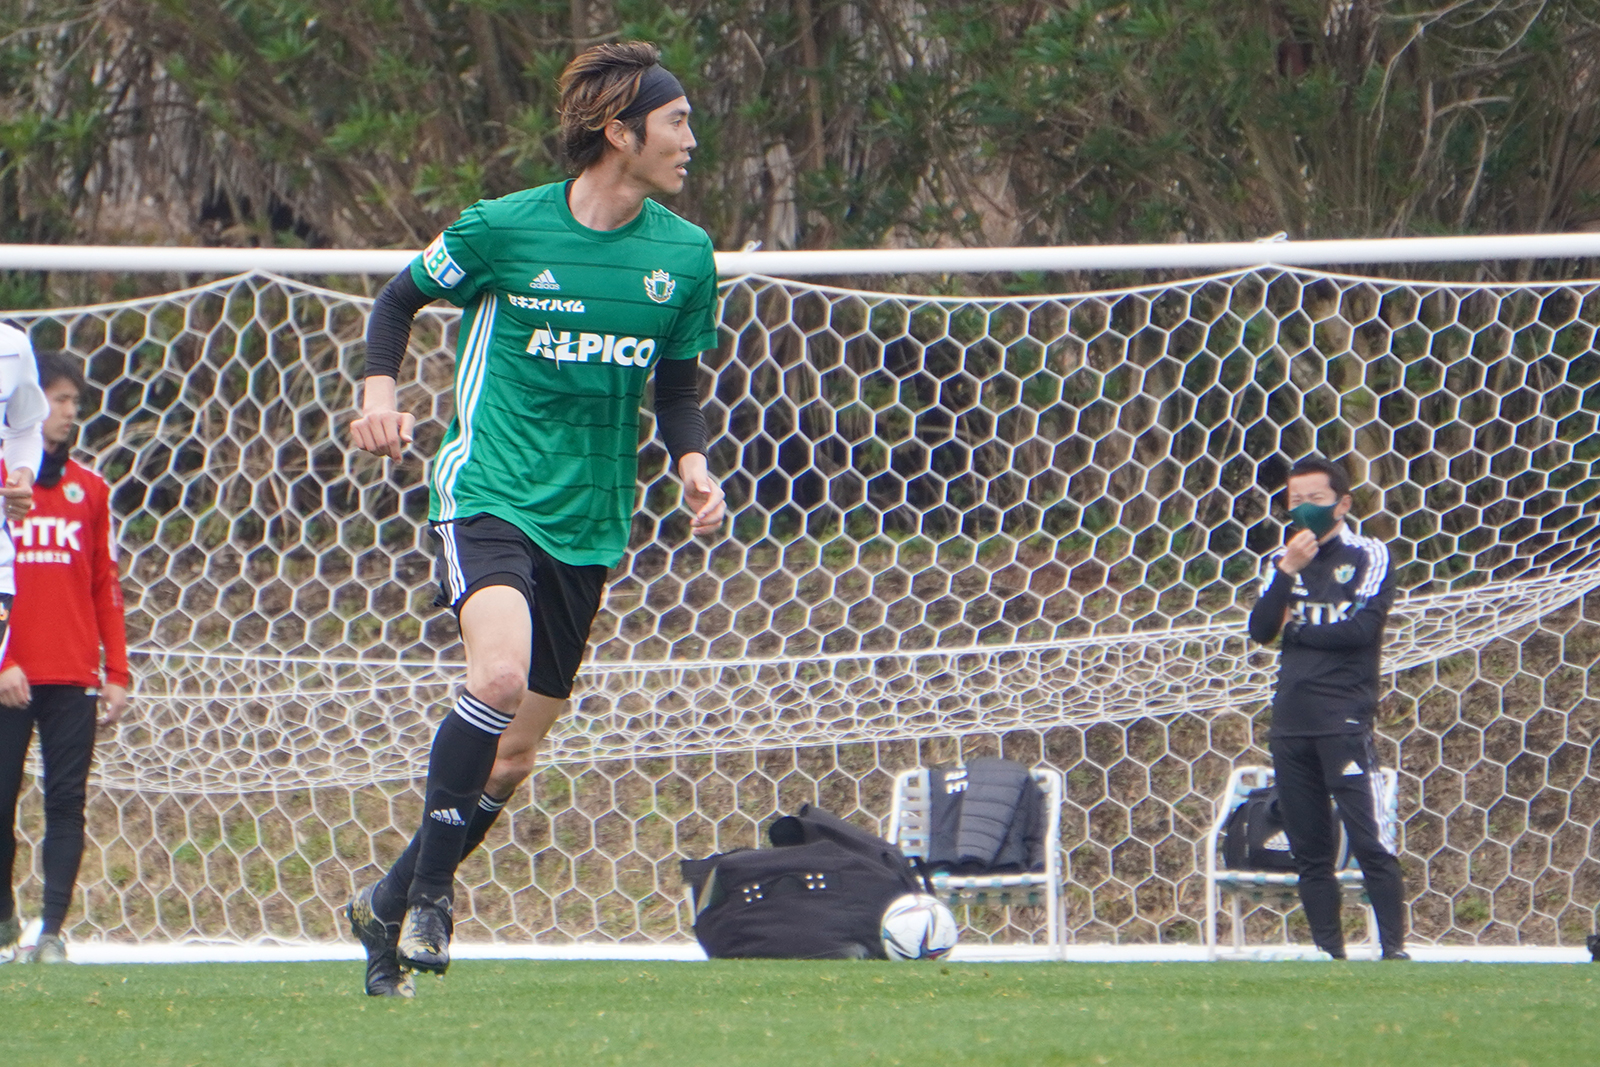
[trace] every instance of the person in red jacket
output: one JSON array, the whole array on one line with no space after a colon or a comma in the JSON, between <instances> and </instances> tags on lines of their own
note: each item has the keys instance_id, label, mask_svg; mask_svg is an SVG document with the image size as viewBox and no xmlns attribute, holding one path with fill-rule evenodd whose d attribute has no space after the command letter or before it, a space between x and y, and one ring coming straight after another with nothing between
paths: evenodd
<instances>
[{"instance_id":1,"label":"person in red jacket","mask_svg":"<svg viewBox=\"0 0 1600 1067\"><path fill-rule=\"evenodd\" d=\"M11 609L10 638L0 665L0 916L0 958L15 953L20 931L12 885L15 850L15 814L26 751L37 723L44 771L45 833L42 849L44 884L40 937L29 958L38 962L67 962L62 932L84 848L86 789L97 727L117 723L127 703L129 681L122 596L107 482L69 457L85 386L82 375L64 355L43 352L38 357L40 382L50 406L43 427L45 453L27 516L10 524L16 547L16 596Z\"/></svg>"}]
</instances>

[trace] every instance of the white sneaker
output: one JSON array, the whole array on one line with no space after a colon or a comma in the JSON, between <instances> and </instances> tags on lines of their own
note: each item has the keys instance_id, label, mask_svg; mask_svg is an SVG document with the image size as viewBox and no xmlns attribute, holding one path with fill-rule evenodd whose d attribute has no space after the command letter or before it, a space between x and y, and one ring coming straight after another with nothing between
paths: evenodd
<instances>
[{"instance_id":1,"label":"white sneaker","mask_svg":"<svg viewBox=\"0 0 1600 1067\"><path fill-rule=\"evenodd\" d=\"M15 913L10 919L0 920L0 964L12 962L17 956L22 929L20 919Z\"/></svg>"},{"instance_id":2,"label":"white sneaker","mask_svg":"<svg viewBox=\"0 0 1600 1067\"><path fill-rule=\"evenodd\" d=\"M38 943L26 953L26 962L45 964L64 964L69 962L64 938L61 934L47 935L42 934L39 938Z\"/></svg>"}]
</instances>

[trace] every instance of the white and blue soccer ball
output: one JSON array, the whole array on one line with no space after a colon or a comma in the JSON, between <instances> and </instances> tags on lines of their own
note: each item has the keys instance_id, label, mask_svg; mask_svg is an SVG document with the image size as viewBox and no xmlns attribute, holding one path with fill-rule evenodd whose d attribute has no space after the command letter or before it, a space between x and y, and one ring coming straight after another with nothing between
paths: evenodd
<instances>
[{"instance_id":1,"label":"white and blue soccer ball","mask_svg":"<svg viewBox=\"0 0 1600 1067\"><path fill-rule=\"evenodd\" d=\"M881 927L882 943L888 958L894 960L938 959L947 955L956 944L959 936L958 924L950 908L933 896L925 893L901 895L890 903L883 916Z\"/></svg>"}]
</instances>

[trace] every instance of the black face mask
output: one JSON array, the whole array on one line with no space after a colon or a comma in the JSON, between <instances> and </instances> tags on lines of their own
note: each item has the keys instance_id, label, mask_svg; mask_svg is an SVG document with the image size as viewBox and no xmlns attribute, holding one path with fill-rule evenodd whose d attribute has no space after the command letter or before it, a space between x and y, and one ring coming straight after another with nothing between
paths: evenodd
<instances>
[{"instance_id":1,"label":"black face mask","mask_svg":"<svg viewBox=\"0 0 1600 1067\"><path fill-rule=\"evenodd\" d=\"M45 450L35 484L42 488L53 488L60 480L64 472L64 467L70 455L71 445L70 439L54 450Z\"/></svg>"},{"instance_id":2,"label":"black face mask","mask_svg":"<svg viewBox=\"0 0 1600 1067\"><path fill-rule=\"evenodd\" d=\"M1339 520L1335 515L1337 505L1325 506L1307 502L1301 504L1290 510L1290 515L1295 524L1310 531L1319 539L1334 527Z\"/></svg>"}]
</instances>

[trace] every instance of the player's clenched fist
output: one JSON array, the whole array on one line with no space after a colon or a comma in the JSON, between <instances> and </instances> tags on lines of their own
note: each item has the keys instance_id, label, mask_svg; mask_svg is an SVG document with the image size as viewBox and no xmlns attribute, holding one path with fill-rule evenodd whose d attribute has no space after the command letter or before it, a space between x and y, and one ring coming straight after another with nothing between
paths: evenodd
<instances>
[{"instance_id":1,"label":"player's clenched fist","mask_svg":"<svg viewBox=\"0 0 1600 1067\"><path fill-rule=\"evenodd\" d=\"M25 517L31 509L33 501L33 472L24 467L11 473L0 492L0 499L4 500L5 518L16 521Z\"/></svg>"},{"instance_id":2,"label":"player's clenched fist","mask_svg":"<svg viewBox=\"0 0 1600 1067\"><path fill-rule=\"evenodd\" d=\"M719 528L725 515L725 496L720 484L709 474L705 456L699 453L692 453L684 456L680 461L680 472L684 485L684 503L693 512L692 532L697 535L713 533Z\"/></svg>"},{"instance_id":3,"label":"player's clenched fist","mask_svg":"<svg viewBox=\"0 0 1600 1067\"><path fill-rule=\"evenodd\" d=\"M415 419L411 414L389 410L371 412L356 419L350 425L351 442L358 448L396 460L400 459L404 448L412 442Z\"/></svg>"},{"instance_id":4,"label":"player's clenched fist","mask_svg":"<svg viewBox=\"0 0 1600 1067\"><path fill-rule=\"evenodd\" d=\"M366 377L363 414L350 424L351 441L357 448L398 461L405 447L412 442L415 419L413 415L396 411L396 386L394 378L380 375Z\"/></svg>"},{"instance_id":5,"label":"player's clenched fist","mask_svg":"<svg viewBox=\"0 0 1600 1067\"><path fill-rule=\"evenodd\" d=\"M1317 537L1311 530L1303 529L1295 533L1286 543L1283 557L1279 563L1279 568L1289 575L1297 575L1317 554L1319 543Z\"/></svg>"}]
</instances>

